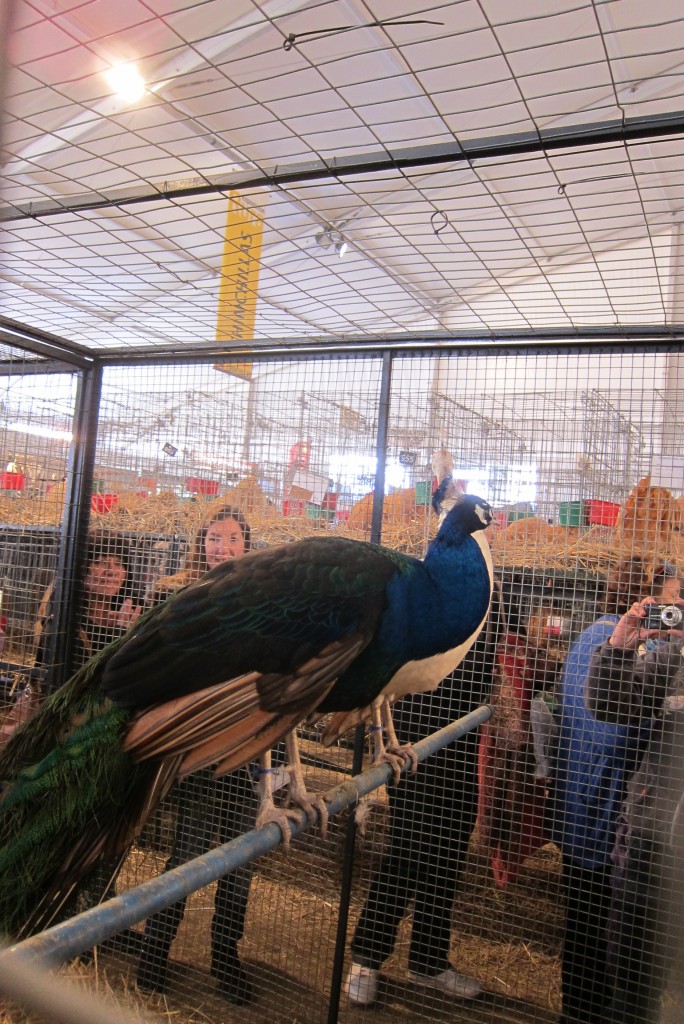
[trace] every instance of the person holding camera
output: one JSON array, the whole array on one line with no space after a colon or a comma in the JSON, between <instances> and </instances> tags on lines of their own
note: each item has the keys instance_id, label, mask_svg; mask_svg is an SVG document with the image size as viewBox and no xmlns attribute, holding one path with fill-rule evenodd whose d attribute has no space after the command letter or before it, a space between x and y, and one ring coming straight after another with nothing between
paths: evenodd
<instances>
[{"instance_id":1,"label":"person holding camera","mask_svg":"<svg viewBox=\"0 0 684 1024\"><path fill-rule=\"evenodd\" d=\"M661 1019L661 996L668 981L669 970L682 945L683 927L674 910L684 880L682 860L678 850L684 817L684 624L684 605L674 568L665 563L662 569L663 584L658 598L636 602L616 625L609 639L594 652L588 669L586 707L600 721L637 731L649 727L649 738L638 765L629 780L619 814L613 852L612 892L607 931L608 966L614 990L605 1018L613 1024L657 1024Z\"/></svg>"},{"instance_id":2,"label":"person holding camera","mask_svg":"<svg viewBox=\"0 0 684 1024\"><path fill-rule=\"evenodd\" d=\"M562 1009L560 1024L605 1024L607 1009L613 1000L613 984L609 973L605 938L612 902L612 853L615 842L618 817L628 781L637 766L647 743L653 722L640 720L637 724L603 720L587 707L589 669L595 651L609 642L626 613L646 597L669 604L679 596L679 583L674 566L664 563L653 569L637 556L620 562L606 578L605 613L574 640L566 656L557 692L558 743L554 786L551 800L550 837L562 852L566 913L565 932L561 959Z\"/></svg>"}]
</instances>

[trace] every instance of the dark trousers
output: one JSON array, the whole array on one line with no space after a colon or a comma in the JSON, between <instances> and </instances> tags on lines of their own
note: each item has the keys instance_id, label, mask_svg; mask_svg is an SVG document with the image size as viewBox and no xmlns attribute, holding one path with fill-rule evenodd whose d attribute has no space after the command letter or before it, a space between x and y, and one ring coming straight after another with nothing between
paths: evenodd
<instances>
[{"instance_id":1,"label":"dark trousers","mask_svg":"<svg viewBox=\"0 0 684 1024\"><path fill-rule=\"evenodd\" d=\"M606 931L611 902L611 867L587 869L563 855L563 876L566 905L566 920L562 959L562 996L564 1016L570 1021L582 1024L604 1024L612 990L608 969Z\"/></svg>"},{"instance_id":2,"label":"dark trousers","mask_svg":"<svg viewBox=\"0 0 684 1024\"><path fill-rule=\"evenodd\" d=\"M458 879L475 821L477 800L476 737L470 734L455 748L450 748L419 765L416 775L403 778L398 786L389 789L391 821L388 838L388 849L374 878L351 944L353 961L377 970L392 951L400 923L411 901L414 907L409 956L409 969L423 974L437 974L448 968L452 911Z\"/></svg>"},{"instance_id":3,"label":"dark trousers","mask_svg":"<svg viewBox=\"0 0 684 1024\"><path fill-rule=\"evenodd\" d=\"M673 874L672 859L661 844L642 834L633 833L627 841L622 862L615 869L613 895L608 932L609 965L614 975L615 992L611 1008L611 1024L657 1024L660 1014L660 997L665 987L672 958L671 950L677 947L677 936L671 906L676 894L672 884Z\"/></svg>"},{"instance_id":4,"label":"dark trousers","mask_svg":"<svg viewBox=\"0 0 684 1024\"><path fill-rule=\"evenodd\" d=\"M177 816L173 849L164 869L169 870L207 852L212 846L230 841L253 827L256 808L256 798L247 770L243 768L218 780L213 779L211 769L198 772L184 780L176 789ZM251 865L246 865L220 878L217 882L214 913L211 925L212 972L220 977L222 962L227 955L234 954L234 943L242 937L252 874ZM164 971L171 945L177 933L185 910L186 902L184 898L147 919L141 956L141 969L151 964Z\"/></svg>"}]
</instances>

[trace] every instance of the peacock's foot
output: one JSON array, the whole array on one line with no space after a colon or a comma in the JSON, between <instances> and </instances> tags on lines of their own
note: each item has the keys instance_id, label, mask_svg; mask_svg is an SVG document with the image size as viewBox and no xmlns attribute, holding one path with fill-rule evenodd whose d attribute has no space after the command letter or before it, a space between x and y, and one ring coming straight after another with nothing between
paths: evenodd
<instances>
[{"instance_id":1,"label":"peacock's foot","mask_svg":"<svg viewBox=\"0 0 684 1024\"><path fill-rule=\"evenodd\" d=\"M288 789L287 808L298 807L304 811L309 822L313 825L318 824L322 838L326 838L327 834L329 818L329 812L324 796L311 794L308 790L293 785L292 780Z\"/></svg>"},{"instance_id":2,"label":"peacock's foot","mask_svg":"<svg viewBox=\"0 0 684 1024\"><path fill-rule=\"evenodd\" d=\"M326 838L329 818L329 812L323 796L309 794L307 790L296 787L289 791L285 806L277 806L270 800L262 802L256 817L255 827L260 830L267 824L275 822L281 830L284 846L289 849L291 840L290 821L300 824L302 809L311 825L319 824L322 838Z\"/></svg>"},{"instance_id":3,"label":"peacock's foot","mask_svg":"<svg viewBox=\"0 0 684 1024\"><path fill-rule=\"evenodd\" d=\"M285 807L276 807L273 803L265 806L260 807L256 817L255 826L257 830L261 830L268 824L273 822L278 825L281 831L284 847L289 850L291 843L291 832L289 824L292 821L300 823L300 816L298 811Z\"/></svg>"},{"instance_id":4,"label":"peacock's foot","mask_svg":"<svg viewBox=\"0 0 684 1024\"><path fill-rule=\"evenodd\" d=\"M392 781L395 786L399 782L402 770L405 768L411 773L415 773L418 767L419 761L414 749L409 743L405 745L386 747L383 752L374 759L373 764L389 763L393 771L393 777Z\"/></svg>"}]
</instances>

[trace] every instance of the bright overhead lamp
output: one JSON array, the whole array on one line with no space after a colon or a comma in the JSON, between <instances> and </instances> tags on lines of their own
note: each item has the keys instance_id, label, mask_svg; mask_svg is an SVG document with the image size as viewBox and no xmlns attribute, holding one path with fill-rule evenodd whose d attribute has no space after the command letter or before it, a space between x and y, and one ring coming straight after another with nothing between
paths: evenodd
<instances>
[{"instance_id":1,"label":"bright overhead lamp","mask_svg":"<svg viewBox=\"0 0 684 1024\"><path fill-rule=\"evenodd\" d=\"M136 103L143 97L146 91L146 85L136 65L132 63L123 63L112 66L104 75L113 92L121 99L127 103Z\"/></svg>"}]
</instances>

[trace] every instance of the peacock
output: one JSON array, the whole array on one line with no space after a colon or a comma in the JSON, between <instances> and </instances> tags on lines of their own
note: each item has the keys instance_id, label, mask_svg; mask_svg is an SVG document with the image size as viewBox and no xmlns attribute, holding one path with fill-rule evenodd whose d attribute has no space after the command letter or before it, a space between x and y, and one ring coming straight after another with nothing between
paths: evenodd
<instances>
[{"instance_id":1,"label":"peacock","mask_svg":"<svg viewBox=\"0 0 684 1024\"><path fill-rule=\"evenodd\" d=\"M143 616L130 632L107 647L55 692L5 746L0 757L0 927L8 936L26 935L45 926L73 889L102 859L113 859L125 851L176 780L213 764L218 777L265 753L309 715L350 711L370 705L383 691L399 695L436 686L451 669L485 620L491 595L491 560L480 534L493 518L487 501L466 494L448 513L423 560L376 545L341 537L312 537L223 563Z\"/></svg>"}]
</instances>

